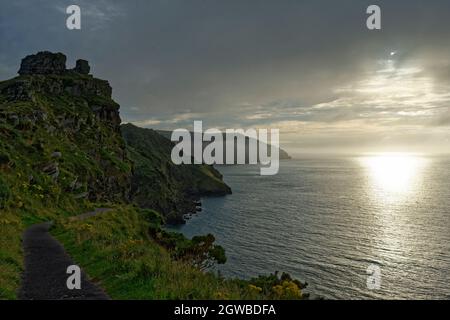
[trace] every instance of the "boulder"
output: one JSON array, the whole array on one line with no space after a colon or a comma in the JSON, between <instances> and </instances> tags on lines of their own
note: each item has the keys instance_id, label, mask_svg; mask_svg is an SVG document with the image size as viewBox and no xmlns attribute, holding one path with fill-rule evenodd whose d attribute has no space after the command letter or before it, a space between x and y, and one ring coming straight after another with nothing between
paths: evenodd
<instances>
[{"instance_id":1,"label":"boulder","mask_svg":"<svg viewBox=\"0 0 450 320\"><path fill-rule=\"evenodd\" d=\"M22 59L21 66L18 72L21 75L46 74L63 74L66 70L66 56L61 53L53 53L46 51L40 52L34 55L30 55Z\"/></svg>"},{"instance_id":2,"label":"boulder","mask_svg":"<svg viewBox=\"0 0 450 320\"><path fill-rule=\"evenodd\" d=\"M76 61L76 65L74 69L73 70L78 73L88 75L90 71L90 69L89 62L86 60L80 59Z\"/></svg>"},{"instance_id":3,"label":"boulder","mask_svg":"<svg viewBox=\"0 0 450 320\"><path fill-rule=\"evenodd\" d=\"M58 163L50 163L46 165L42 168L42 170L43 172L54 179L55 180L58 178L60 173Z\"/></svg>"},{"instance_id":4,"label":"boulder","mask_svg":"<svg viewBox=\"0 0 450 320\"><path fill-rule=\"evenodd\" d=\"M51 158L60 158L62 157L62 153L58 151L56 151L51 154Z\"/></svg>"}]
</instances>

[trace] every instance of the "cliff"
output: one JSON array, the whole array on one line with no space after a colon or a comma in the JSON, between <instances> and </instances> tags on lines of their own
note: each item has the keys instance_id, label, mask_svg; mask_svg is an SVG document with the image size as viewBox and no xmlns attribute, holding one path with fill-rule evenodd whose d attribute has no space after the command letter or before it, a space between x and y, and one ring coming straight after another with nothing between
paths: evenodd
<instances>
[{"instance_id":1,"label":"cliff","mask_svg":"<svg viewBox=\"0 0 450 320\"><path fill-rule=\"evenodd\" d=\"M123 136L127 144L128 155L135 165L131 193L132 200L141 207L155 209L162 213L168 223L184 223L184 214L196 213L198 203L199 196L224 195L231 193L231 189L223 182L221 174L211 166L203 165L174 165L171 160L171 152L174 144L168 139L151 129L139 128L129 123L121 126Z\"/></svg>"}]
</instances>

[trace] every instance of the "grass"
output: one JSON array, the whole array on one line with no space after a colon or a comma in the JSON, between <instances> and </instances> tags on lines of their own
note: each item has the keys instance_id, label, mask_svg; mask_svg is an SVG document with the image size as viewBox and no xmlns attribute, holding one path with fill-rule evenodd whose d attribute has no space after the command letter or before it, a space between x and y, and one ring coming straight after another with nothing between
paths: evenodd
<instances>
[{"instance_id":1,"label":"grass","mask_svg":"<svg viewBox=\"0 0 450 320\"><path fill-rule=\"evenodd\" d=\"M173 261L169 253L165 249L154 242L148 235L149 224L140 210L130 206L118 208L85 221L59 221L52 232L63 244L72 257L82 266L93 279L99 281L101 285L112 298L117 299L213 299L223 297L241 299L243 295L238 284L224 280L211 273L204 273L185 263Z\"/></svg>"},{"instance_id":2,"label":"grass","mask_svg":"<svg viewBox=\"0 0 450 320\"><path fill-rule=\"evenodd\" d=\"M22 249L20 236L23 229L23 225L19 217L11 212L6 210L2 209L0 215L0 284L0 299L16 299L16 292L21 280L20 275L23 269Z\"/></svg>"},{"instance_id":3,"label":"grass","mask_svg":"<svg viewBox=\"0 0 450 320\"><path fill-rule=\"evenodd\" d=\"M113 210L82 221L70 221L66 219L59 219L52 230L52 234L61 241L68 252L85 270L89 276L101 286L114 299L299 299L303 297L298 284L290 279L281 279L274 275L250 280L225 279L211 272L203 272L182 261L175 261L167 250L156 243L149 236L148 230L150 225L145 210L141 210L131 206L121 206Z\"/></svg>"}]
</instances>

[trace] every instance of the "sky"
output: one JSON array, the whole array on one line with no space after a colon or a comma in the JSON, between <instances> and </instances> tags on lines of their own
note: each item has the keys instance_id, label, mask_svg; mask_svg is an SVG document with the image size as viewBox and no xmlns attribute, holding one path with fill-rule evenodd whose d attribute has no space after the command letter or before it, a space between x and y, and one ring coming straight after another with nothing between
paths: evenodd
<instances>
[{"instance_id":1,"label":"sky","mask_svg":"<svg viewBox=\"0 0 450 320\"><path fill-rule=\"evenodd\" d=\"M141 126L159 129L191 128L194 120L202 120L205 128L279 128L282 147L292 154L315 152L450 152L450 1L432 1L299 0L97 0L32 0L0 1L0 81L16 76L21 58L43 50L66 53L70 68L79 57L90 61L92 73L97 77L108 80L113 88L113 97L121 106L121 120ZM82 30L67 30L65 22L67 16L64 9L71 4L80 5L82 17ZM375 3L381 7L381 30L368 30L366 26L366 7Z\"/></svg>"}]
</instances>

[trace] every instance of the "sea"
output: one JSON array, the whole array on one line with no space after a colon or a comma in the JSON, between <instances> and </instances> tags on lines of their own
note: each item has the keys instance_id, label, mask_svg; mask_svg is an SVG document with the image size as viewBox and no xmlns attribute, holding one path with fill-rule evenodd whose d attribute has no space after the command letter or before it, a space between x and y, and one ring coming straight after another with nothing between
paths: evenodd
<instances>
[{"instance_id":1,"label":"sea","mask_svg":"<svg viewBox=\"0 0 450 320\"><path fill-rule=\"evenodd\" d=\"M217 267L221 274L230 278L250 278L275 272L286 272L309 285L304 292L327 299L450 299L450 157L409 154L366 154L346 156L306 156L281 161L279 173L273 176L261 176L259 166L243 165L217 167L224 177L224 181L232 188L234 194L223 197L202 198L202 211L175 229L188 237L210 233L215 235L217 243L224 247L228 258L226 263Z\"/></svg>"}]
</instances>

